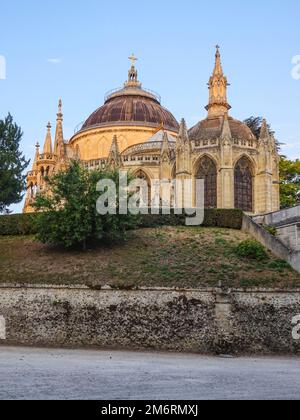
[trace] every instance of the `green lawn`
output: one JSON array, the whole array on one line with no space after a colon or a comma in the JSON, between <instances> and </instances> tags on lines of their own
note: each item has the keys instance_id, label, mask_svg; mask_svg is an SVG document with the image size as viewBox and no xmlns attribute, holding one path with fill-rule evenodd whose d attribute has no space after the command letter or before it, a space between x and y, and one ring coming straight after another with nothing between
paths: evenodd
<instances>
[{"instance_id":1,"label":"green lawn","mask_svg":"<svg viewBox=\"0 0 300 420\"><path fill-rule=\"evenodd\" d=\"M266 287L300 287L300 275L293 270L284 262L277 259L270 254L266 260L258 261L237 257L234 250L236 245L250 236L238 230L208 228L166 227L158 229L143 229L130 232L126 243L96 249L85 252L75 251L67 251L43 245L35 241L33 237L0 237L0 282L9 283L86 284L93 287L108 285L115 287L128 288L137 286L186 287L217 286L220 281L226 286L231 287L261 286Z\"/></svg>"}]
</instances>

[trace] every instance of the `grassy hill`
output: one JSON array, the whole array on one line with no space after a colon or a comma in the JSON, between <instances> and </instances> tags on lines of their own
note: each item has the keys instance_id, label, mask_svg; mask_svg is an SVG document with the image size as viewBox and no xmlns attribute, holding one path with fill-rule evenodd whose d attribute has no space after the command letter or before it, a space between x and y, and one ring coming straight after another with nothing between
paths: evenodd
<instances>
[{"instance_id":1,"label":"grassy hill","mask_svg":"<svg viewBox=\"0 0 300 420\"><path fill-rule=\"evenodd\" d=\"M137 286L186 287L217 286L220 281L227 287L247 287L252 286L275 287L300 287L300 275L293 270L284 262L269 254L267 259L259 261L238 257L235 251L236 246L242 241L249 239L249 235L237 230L209 228L165 227L157 229L143 229L130 232L126 243L91 250L84 253L80 251L66 251L45 246L35 241L33 237L0 237L0 283L9 283L86 284L95 287L110 285L114 287L128 288Z\"/></svg>"}]
</instances>

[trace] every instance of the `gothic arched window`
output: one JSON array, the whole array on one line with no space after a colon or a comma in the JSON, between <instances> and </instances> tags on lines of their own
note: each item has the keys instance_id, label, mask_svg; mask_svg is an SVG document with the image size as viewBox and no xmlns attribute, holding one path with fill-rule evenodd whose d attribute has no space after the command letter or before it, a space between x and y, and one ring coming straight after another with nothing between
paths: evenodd
<instances>
[{"instance_id":1,"label":"gothic arched window","mask_svg":"<svg viewBox=\"0 0 300 420\"><path fill-rule=\"evenodd\" d=\"M204 156L200 161L198 171L196 175L196 179L204 179L205 201L205 208L217 208L217 168L213 160L207 156Z\"/></svg>"},{"instance_id":2,"label":"gothic arched window","mask_svg":"<svg viewBox=\"0 0 300 420\"><path fill-rule=\"evenodd\" d=\"M244 211L253 212L253 172L251 163L247 157L242 157L237 163L235 167L234 179L235 201L235 207Z\"/></svg>"}]
</instances>

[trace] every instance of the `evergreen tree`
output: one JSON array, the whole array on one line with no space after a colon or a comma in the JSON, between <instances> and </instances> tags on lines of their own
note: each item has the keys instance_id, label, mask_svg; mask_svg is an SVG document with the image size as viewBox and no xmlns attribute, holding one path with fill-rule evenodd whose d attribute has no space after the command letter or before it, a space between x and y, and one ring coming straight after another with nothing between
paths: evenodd
<instances>
[{"instance_id":1,"label":"evergreen tree","mask_svg":"<svg viewBox=\"0 0 300 420\"><path fill-rule=\"evenodd\" d=\"M26 184L26 175L24 175L24 171L29 164L20 150L20 143L23 134L20 127L15 124L12 116L9 114L4 120L0 120L0 213L9 213L8 207L12 204L19 203L22 199Z\"/></svg>"}]
</instances>

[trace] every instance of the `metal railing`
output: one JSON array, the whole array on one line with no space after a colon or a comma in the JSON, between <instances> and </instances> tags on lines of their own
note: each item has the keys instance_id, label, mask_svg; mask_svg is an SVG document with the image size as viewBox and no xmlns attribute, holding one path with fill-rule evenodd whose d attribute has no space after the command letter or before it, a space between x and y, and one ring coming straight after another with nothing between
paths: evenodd
<instances>
[{"instance_id":1,"label":"metal railing","mask_svg":"<svg viewBox=\"0 0 300 420\"><path fill-rule=\"evenodd\" d=\"M119 87L119 88L114 89L106 93L106 94L104 98L105 103L110 97L119 92L121 92L120 93L124 91L125 92L130 90L130 88ZM161 96L156 92L152 90L142 88L141 91L143 91L151 95L161 104L161 100L162 100Z\"/></svg>"}]
</instances>

